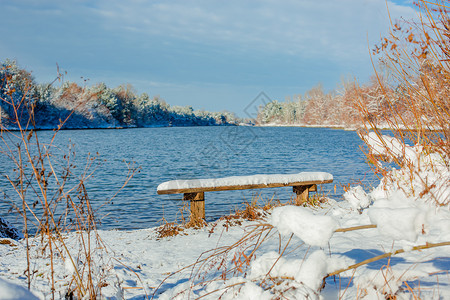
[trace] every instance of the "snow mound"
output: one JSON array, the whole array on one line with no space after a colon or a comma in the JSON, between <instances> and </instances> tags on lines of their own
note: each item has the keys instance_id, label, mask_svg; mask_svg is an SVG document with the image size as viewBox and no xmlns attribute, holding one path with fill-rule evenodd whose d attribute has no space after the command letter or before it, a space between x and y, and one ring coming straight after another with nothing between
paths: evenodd
<instances>
[{"instance_id":1,"label":"snow mound","mask_svg":"<svg viewBox=\"0 0 450 300\"><path fill-rule=\"evenodd\" d=\"M426 217L424 212L417 208L411 207L409 208L371 208L368 213L369 216L372 223L377 225L377 228L381 235L387 236L395 240L401 240L416 241L419 234L421 234L424 229Z\"/></svg>"},{"instance_id":2,"label":"snow mound","mask_svg":"<svg viewBox=\"0 0 450 300\"><path fill-rule=\"evenodd\" d=\"M249 277L251 279L259 279L264 278L267 274L272 277L290 277L294 278L296 274L299 270L302 262L300 259L296 260L288 260L281 256L278 252L271 251L266 253L265 253L254 261L251 266L251 271Z\"/></svg>"},{"instance_id":3,"label":"snow mound","mask_svg":"<svg viewBox=\"0 0 450 300\"><path fill-rule=\"evenodd\" d=\"M303 263L299 271L296 275L295 279L298 281L303 283L307 286L313 290L318 291L321 286L323 282L323 278L327 275L328 271L328 260L326 255L321 249L312 253Z\"/></svg>"},{"instance_id":4,"label":"snow mound","mask_svg":"<svg viewBox=\"0 0 450 300\"><path fill-rule=\"evenodd\" d=\"M361 186L357 186L350 188L348 191L343 194L344 199L355 209L357 210L361 210L366 208L370 205L371 201L370 197L367 194Z\"/></svg>"},{"instance_id":5,"label":"snow mound","mask_svg":"<svg viewBox=\"0 0 450 300\"><path fill-rule=\"evenodd\" d=\"M301 239L309 245L314 246L325 247L328 243L335 230L338 228L338 222L333 217L317 215L313 214L310 209L304 207L294 206L281 206L283 207L278 207L273 210L269 223L273 226L277 228L281 235L286 235L293 234Z\"/></svg>"}]
</instances>

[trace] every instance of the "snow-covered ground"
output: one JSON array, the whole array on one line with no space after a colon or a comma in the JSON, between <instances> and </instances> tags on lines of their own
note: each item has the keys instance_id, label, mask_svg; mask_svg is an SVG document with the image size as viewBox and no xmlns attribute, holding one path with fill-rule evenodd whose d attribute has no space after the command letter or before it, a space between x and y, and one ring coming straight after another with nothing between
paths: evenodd
<instances>
[{"instance_id":1,"label":"snow-covered ground","mask_svg":"<svg viewBox=\"0 0 450 300\"><path fill-rule=\"evenodd\" d=\"M321 208L283 206L271 209L261 221L246 221L231 227L229 221L223 220L200 229L186 229L176 236L159 239L156 228L131 231L98 231L103 243L93 244L92 251L94 283L101 282L101 295L108 299L141 299L146 297L162 299L261 299L450 299L450 192L450 173L443 156L436 154L423 154L420 148L409 147L399 152L409 161L409 168L394 170L372 191L365 192L361 187L353 187L344 195L345 201L331 200ZM33 299L31 295L13 285L27 286L25 273L27 266L25 241L3 240L0 249L0 299ZM63 249L54 259L54 271L56 298L64 298L75 271L81 269L86 260L79 243L82 233L67 234L65 241L73 259L73 264ZM39 238L30 239L31 293L41 299L51 299L49 248L43 250ZM386 253L395 255L369 261Z\"/></svg>"}]
</instances>

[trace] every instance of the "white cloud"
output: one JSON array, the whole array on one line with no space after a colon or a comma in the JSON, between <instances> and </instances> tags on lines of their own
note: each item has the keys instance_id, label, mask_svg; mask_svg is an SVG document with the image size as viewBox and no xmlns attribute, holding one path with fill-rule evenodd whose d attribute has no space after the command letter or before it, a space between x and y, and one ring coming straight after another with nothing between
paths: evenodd
<instances>
[{"instance_id":1,"label":"white cloud","mask_svg":"<svg viewBox=\"0 0 450 300\"><path fill-rule=\"evenodd\" d=\"M140 33L144 37L161 36L187 40L212 45L225 45L239 51L268 51L294 54L309 58L318 58L325 55L335 59L351 60L362 56L367 57L367 36L371 44L378 42L379 36L387 33L388 21L385 0L326 0L278 1L274 0L256 1L244 1L240 0L218 1L203 0L195 1L127 1L105 0L98 5L97 11L103 18L104 24L109 30ZM408 19L416 15L411 7L388 2L392 19L403 17Z\"/></svg>"}]
</instances>

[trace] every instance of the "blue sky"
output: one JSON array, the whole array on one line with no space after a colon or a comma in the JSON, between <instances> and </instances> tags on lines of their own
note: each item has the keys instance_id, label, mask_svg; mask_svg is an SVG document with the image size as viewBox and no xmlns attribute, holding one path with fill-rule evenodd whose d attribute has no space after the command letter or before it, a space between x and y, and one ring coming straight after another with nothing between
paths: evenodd
<instances>
[{"instance_id":1,"label":"blue sky","mask_svg":"<svg viewBox=\"0 0 450 300\"><path fill-rule=\"evenodd\" d=\"M56 63L67 73L66 80L83 83L82 77L88 79L89 86L104 81L110 88L125 83L131 83L138 93L147 92L150 96L159 95L171 105L191 105L196 109L215 111L229 110L242 116L246 106L263 90L270 98L281 100L296 94L302 94L320 82L327 89L336 89L344 77L356 78L362 82L367 81L373 72L369 56L368 45L373 46L388 29L386 0L265 0L261 1L235 0L224 1L202 0L147 1L102 0L98 1L66 0L0 0L1 27L0 60L7 58L16 59L20 66L32 71L38 82L50 82L56 77ZM415 13L409 1L388 1L391 17L411 19Z\"/></svg>"}]
</instances>

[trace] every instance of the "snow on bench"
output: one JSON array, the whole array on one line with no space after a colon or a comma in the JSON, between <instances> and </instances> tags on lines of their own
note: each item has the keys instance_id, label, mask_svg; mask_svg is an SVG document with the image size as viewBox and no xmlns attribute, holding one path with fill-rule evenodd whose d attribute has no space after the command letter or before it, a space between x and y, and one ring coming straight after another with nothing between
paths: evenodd
<instances>
[{"instance_id":1,"label":"snow on bench","mask_svg":"<svg viewBox=\"0 0 450 300\"><path fill-rule=\"evenodd\" d=\"M317 184L329 183L333 182L333 177L330 173L320 172L304 172L296 174L262 174L247 176L235 176L222 178L210 179L178 180L174 180L162 183L157 188L157 194L171 194L184 193L183 200L189 200L191 207L191 220L205 219L205 203L204 192L234 190L255 189L280 187L289 186L293 186L293 192L296 193L296 202L299 206L308 199L310 191L317 191Z\"/></svg>"}]
</instances>

